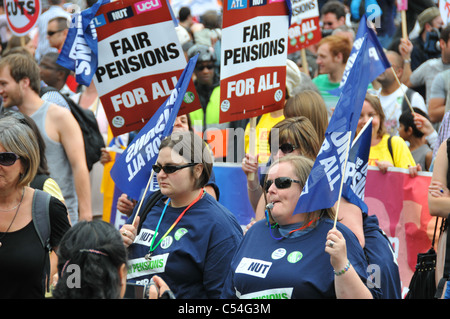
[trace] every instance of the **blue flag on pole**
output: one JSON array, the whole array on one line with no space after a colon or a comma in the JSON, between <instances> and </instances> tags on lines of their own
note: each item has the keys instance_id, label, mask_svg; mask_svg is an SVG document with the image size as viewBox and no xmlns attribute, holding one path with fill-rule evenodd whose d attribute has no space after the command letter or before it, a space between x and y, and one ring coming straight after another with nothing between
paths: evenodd
<instances>
[{"instance_id":1,"label":"blue flag on pole","mask_svg":"<svg viewBox=\"0 0 450 319\"><path fill-rule=\"evenodd\" d=\"M186 66L170 96L162 105L143 128L140 131L126 149L116 160L114 165L111 170L110 174L118 188L132 198L138 200L141 196L151 175L152 167L155 163L159 153L159 147L163 139L172 133L175 120L178 115L179 109L192 76L193 71L197 61L198 54L191 58Z\"/></svg>"},{"instance_id":2,"label":"blue flag on pole","mask_svg":"<svg viewBox=\"0 0 450 319\"><path fill-rule=\"evenodd\" d=\"M325 138L295 209L293 214L311 212L321 209L333 207L339 197L342 174L347 159L349 139L353 141L363 104L369 83L388 68L390 63L373 63L373 61L381 61L385 60L379 55L384 53L373 49L373 43L378 41L373 31L368 27L359 49L350 69L339 99L325 134Z\"/></svg>"},{"instance_id":3,"label":"blue flag on pole","mask_svg":"<svg viewBox=\"0 0 450 319\"><path fill-rule=\"evenodd\" d=\"M87 86L89 86L94 75L97 69L98 53L98 48L97 35L94 22L93 20L100 6L105 3L109 3L109 0L98 0L93 6L73 15L71 24L67 36L60 54L57 60L58 64L70 70L74 71L77 83Z\"/></svg>"},{"instance_id":4,"label":"blue flag on pole","mask_svg":"<svg viewBox=\"0 0 450 319\"><path fill-rule=\"evenodd\" d=\"M363 213L368 213L368 208L364 200L365 188L367 173L372 134L372 119L367 122L365 126L353 141L351 149L349 153L346 167L346 171L343 185L342 196L351 203L361 208Z\"/></svg>"}]
</instances>

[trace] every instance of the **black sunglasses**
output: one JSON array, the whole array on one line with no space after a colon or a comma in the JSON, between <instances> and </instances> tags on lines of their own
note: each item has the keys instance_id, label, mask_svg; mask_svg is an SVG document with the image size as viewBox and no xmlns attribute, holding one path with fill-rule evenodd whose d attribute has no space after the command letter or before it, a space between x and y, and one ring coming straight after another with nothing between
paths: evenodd
<instances>
[{"instance_id":1,"label":"black sunglasses","mask_svg":"<svg viewBox=\"0 0 450 319\"><path fill-rule=\"evenodd\" d=\"M299 183L300 185L300 181L296 180L291 179L293 178L285 177L280 177L273 180L267 180L264 187L265 192L267 193L271 185L275 182L275 186L279 189L286 189L291 187L292 183L292 182Z\"/></svg>"},{"instance_id":2,"label":"black sunglasses","mask_svg":"<svg viewBox=\"0 0 450 319\"><path fill-rule=\"evenodd\" d=\"M10 166L14 164L20 157L20 156L12 152L1 152L0 155L0 165L3 166Z\"/></svg>"},{"instance_id":3,"label":"black sunglasses","mask_svg":"<svg viewBox=\"0 0 450 319\"><path fill-rule=\"evenodd\" d=\"M292 153L298 147L293 145L294 144L288 143L284 143L280 145L279 148L284 154Z\"/></svg>"},{"instance_id":4,"label":"black sunglasses","mask_svg":"<svg viewBox=\"0 0 450 319\"><path fill-rule=\"evenodd\" d=\"M190 164L182 165L167 165L163 166L156 164L152 166L154 172L157 174L162 170L167 174L171 174L179 170L184 168L194 166L198 164L196 163L188 163Z\"/></svg>"},{"instance_id":5,"label":"black sunglasses","mask_svg":"<svg viewBox=\"0 0 450 319\"><path fill-rule=\"evenodd\" d=\"M214 64L208 64L206 65L196 65L195 69L198 71L202 71L204 68L208 68L206 69L210 70L214 68Z\"/></svg>"},{"instance_id":6,"label":"black sunglasses","mask_svg":"<svg viewBox=\"0 0 450 319\"><path fill-rule=\"evenodd\" d=\"M62 30L52 31L47 31L47 35L50 37L57 33L66 30L64 29L60 29Z\"/></svg>"}]
</instances>

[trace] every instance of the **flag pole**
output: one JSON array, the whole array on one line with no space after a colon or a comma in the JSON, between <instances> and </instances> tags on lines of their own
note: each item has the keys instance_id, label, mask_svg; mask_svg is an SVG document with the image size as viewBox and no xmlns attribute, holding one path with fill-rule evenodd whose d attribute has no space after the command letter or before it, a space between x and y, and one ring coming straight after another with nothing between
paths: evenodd
<instances>
[{"instance_id":1,"label":"flag pole","mask_svg":"<svg viewBox=\"0 0 450 319\"><path fill-rule=\"evenodd\" d=\"M256 123L257 117L252 117L250 120L249 140L249 153L253 158L256 154ZM247 180L250 181L254 180L255 176L255 174L250 172L247 176Z\"/></svg>"},{"instance_id":2,"label":"flag pole","mask_svg":"<svg viewBox=\"0 0 450 319\"><path fill-rule=\"evenodd\" d=\"M402 84L397 76L395 71L393 67L391 65L392 74L393 72L394 76L402 91L405 99L413 115L415 114L415 113L410 102L408 97L407 96L405 91L402 86Z\"/></svg>"},{"instance_id":3,"label":"flag pole","mask_svg":"<svg viewBox=\"0 0 450 319\"><path fill-rule=\"evenodd\" d=\"M148 181L145 189L143 194L142 194L140 202L133 220L132 226L135 222L141 208L143 202L145 198L145 195L147 192L151 182L153 179L154 174L154 170L152 170L150 177Z\"/></svg>"},{"instance_id":4,"label":"flag pole","mask_svg":"<svg viewBox=\"0 0 450 319\"><path fill-rule=\"evenodd\" d=\"M348 139L346 153L344 165L344 170L342 174L338 199L335 216L333 229L334 228L336 228L336 224L337 222L340 204L341 197L342 193L343 185L346 171L347 161L348 163L348 158L350 147L351 131L349 131L348 134Z\"/></svg>"}]
</instances>

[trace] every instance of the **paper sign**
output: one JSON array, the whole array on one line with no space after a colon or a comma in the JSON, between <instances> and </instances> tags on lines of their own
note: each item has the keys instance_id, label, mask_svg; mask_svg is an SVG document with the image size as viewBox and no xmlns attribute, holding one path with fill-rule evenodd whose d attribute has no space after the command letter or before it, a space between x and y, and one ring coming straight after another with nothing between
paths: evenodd
<instances>
[{"instance_id":1,"label":"paper sign","mask_svg":"<svg viewBox=\"0 0 450 319\"><path fill-rule=\"evenodd\" d=\"M285 1L255 0L226 0L224 4L222 41L221 62L221 88L220 123L253 117L280 109L284 106L286 74L288 15L288 8Z\"/></svg>"},{"instance_id":2,"label":"paper sign","mask_svg":"<svg viewBox=\"0 0 450 319\"><path fill-rule=\"evenodd\" d=\"M98 52L99 60L94 82L100 97L114 136L142 128L171 93L187 63L184 53L177 37L172 19L166 1L158 0L147 0L135 2L130 0L112 2L101 6L94 20L98 36ZM200 103L193 82L191 81L181 106L179 115L199 109Z\"/></svg>"},{"instance_id":3,"label":"paper sign","mask_svg":"<svg viewBox=\"0 0 450 319\"><path fill-rule=\"evenodd\" d=\"M9 28L14 35L18 36L22 36L28 33L35 25L41 12L41 7L40 0L23 0L19 1L9 0L4 0L3 5L4 5L7 21Z\"/></svg>"},{"instance_id":4,"label":"paper sign","mask_svg":"<svg viewBox=\"0 0 450 319\"><path fill-rule=\"evenodd\" d=\"M321 30L319 24L320 21L319 8L316 0L292 0L292 12L291 25L288 32L289 41L288 48L288 54L290 54L305 48L320 41L322 37Z\"/></svg>"}]
</instances>

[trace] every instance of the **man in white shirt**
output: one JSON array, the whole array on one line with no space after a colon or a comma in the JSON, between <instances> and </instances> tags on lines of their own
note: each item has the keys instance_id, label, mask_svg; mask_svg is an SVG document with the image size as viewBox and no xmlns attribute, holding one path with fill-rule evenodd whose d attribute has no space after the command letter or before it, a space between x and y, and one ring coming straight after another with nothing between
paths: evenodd
<instances>
[{"instance_id":1,"label":"man in white shirt","mask_svg":"<svg viewBox=\"0 0 450 319\"><path fill-rule=\"evenodd\" d=\"M389 68L376 79L381 84L381 88L377 93L385 114L385 124L387 131L390 135L398 135L399 118L404 110L409 109L409 105L404 101L408 88L405 84L400 84L397 80L392 70L393 67L398 79L402 78L403 68L403 59L399 54L393 51L387 51L386 56L390 63L392 68ZM415 91L410 94L409 100L412 107L416 107L427 113L427 108L423 97Z\"/></svg>"},{"instance_id":2,"label":"man in white shirt","mask_svg":"<svg viewBox=\"0 0 450 319\"><path fill-rule=\"evenodd\" d=\"M49 21L56 17L64 17L70 20L71 18L71 14L64 10L62 6L63 2L62 0L49 0L50 8L39 16L37 23L38 33L38 42L37 49L35 55L36 60L39 61L45 53L54 51L55 53L58 49L50 47L47 35L48 25Z\"/></svg>"}]
</instances>

